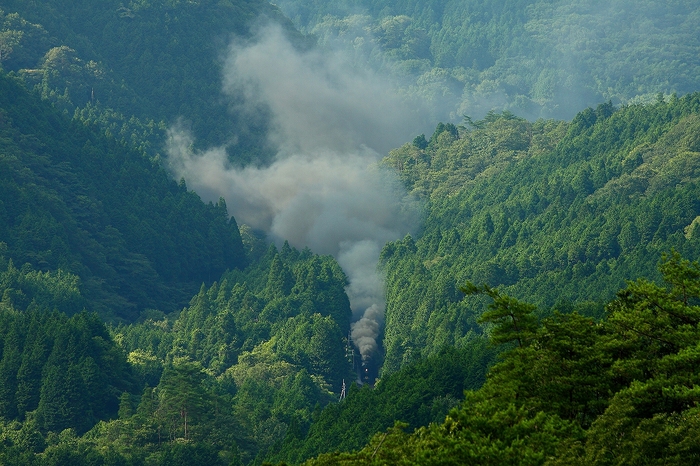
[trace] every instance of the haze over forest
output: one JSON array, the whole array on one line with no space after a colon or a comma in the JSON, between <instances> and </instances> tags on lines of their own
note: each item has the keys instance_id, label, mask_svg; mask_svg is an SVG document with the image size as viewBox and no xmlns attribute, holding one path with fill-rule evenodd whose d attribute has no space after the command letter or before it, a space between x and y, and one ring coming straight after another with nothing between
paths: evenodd
<instances>
[{"instance_id":1,"label":"haze over forest","mask_svg":"<svg viewBox=\"0 0 700 466\"><path fill-rule=\"evenodd\" d=\"M696 461L700 275L700 61L699 6L692 1L466 0L279 0L149 0L117 1L5 0L0 14L0 463L5 464L445 464L691 464Z\"/></svg>"}]
</instances>

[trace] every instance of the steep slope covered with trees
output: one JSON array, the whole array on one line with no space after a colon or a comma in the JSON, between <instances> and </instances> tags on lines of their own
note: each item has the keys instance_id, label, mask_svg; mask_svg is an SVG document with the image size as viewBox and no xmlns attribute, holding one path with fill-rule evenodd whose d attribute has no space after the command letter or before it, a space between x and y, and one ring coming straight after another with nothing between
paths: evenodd
<instances>
[{"instance_id":1,"label":"steep slope covered with trees","mask_svg":"<svg viewBox=\"0 0 700 466\"><path fill-rule=\"evenodd\" d=\"M680 259L700 256L700 94L674 95L699 89L695 2L603 2L512 0L282 2L322 45L351 44L358 66L372 65L392 74L408 97L420 96L464 119L463 126L440 123L430 137L421 136L390 153L381 164L396 172L413 198L423 202L425 214L420 232L385 245L380 260L387 291L383 375L375 387L357 387L346 276L335 259L285 245L278 248L229 217L225 202L206 204L181 181L171 180L160 162L166 128L183 117L202 146L226 145L232 163L244 164L270 155L265 111L246 121L236 111L239 99L220 94L223 54L232 41L245 41L266 17L282 23L295 47L309 44L272 5L261 0L5 1L0 17L0 464L93 464L169 465L259 464L267 460L297 463L325 452L311 463L351 462L625 464L644 458L661 462L697 463L697 336L700 265ZM586 104L611 99L566 121L521 119L517 115L570 116ZM667 287L638 279L616 294L628 279L664 277Z\"/></svg>"},{"instance_id":2,"label":"steep slope covered with trees","mask_svg":"<svg viewBox=\"0 0 700 466\"><path fill-rule=\"evenodd\" d=\"M411 430L434 422L442 422L448 411L459 404L465 390L475 390L482 386L487 368L495 357L496 351L485 339L479 339L462 348L445 347L441 352L418 361L405 367L401 370L385 377L374 387L351 385L347 398L340 402L331 404L314 418L308 432L298 431L286 437L279 452L265 458L274 463L282 461L292 464L297 464L322 453L337 451L351 451L361 449L375 433L383 431L401 421Z\"/></svg>"},{"instance_id":3,"label":"steep slope covered with trees","mask_svg":"<svg viewBox=\"0 0 700 466\"><path fill-rule=\"evenodd\" d=\"M55 311L51 313L35 310L24 313L15 311L4 303L0 307L2 352L0 362L0 376L3 382L0 391L0 416L8 421L26 419L28 426L59 432L69 427L82 434L90 428L99 420L114 417L117 413L120 394L126 390L133 390L135 381L125 357L111 339L105 326L95 314L80 313L68 318L65 314Z\"/></svg>"},{"instance_id":4,"label":"steep slope covered with trees","mask_svg":"<svg viewBox=\"0 0 700 466\"><path fill-rule=\"evenodd\" d=\"M143 309L156 307L170 311L186 301L203 281L214 282L225 270L245 266L245 257L238 228L234 220L230 220L224 203L205 205L195 193L187 191L186 186L172 181L158 162L121 144L79 121L72 121L32 95L15 79L0 75L0 113L2 117L0 163L0 239L4 244L6 256L19 266L27 263L42 272L61 270L78 276L82 296L88 300L84 305L108 318L135 320ZM32 299L13 301L16 309L25 309ZM82 310L75 302L69 309L56 302L60 310L73 312Z\"/></svg>"},{"instance_id":5,"label":"steep slope covered with trees","mask_svg":"<svg viewBox=\"0 0 700 466\"><path fill-rule=\"evenodd\" d=\"M86 461L126 461L136 464L171 464L186 457L190 464L246 463L282 442L288 430L307 428L314 410L334 399L344 379L353 379L349 341L350 307L344 288L348 281L335 260L285 245L279 252L246 228L243 240L223 201L206 205L181 182L171 181L157 153L163 148L165 125L183 114L193 120L193 130L206 145L230 142L236 124L220 95L221 55L232 39L246 37L264 15L283 21L275 8L264 2L157 2L107 3L10 2L2 14L0 61L9 75L1 74L0 237L1 390L0 463L62 464ZM263 117L238 139L234 155L239 163L265 152ZM102 318L120 323L110 333L86 310L99 312ZM89 320L87 331L56 323L75 314L68 322ZM23 325L58 327L27 332ZM194 294L188 306L176 312Z\"/></svg>"},{"instance_id":6,"label":"steep slope covered with trees","mask_svg":"<svg viewBox=\"0 0 700 466\"><path fill-rule=\"evenodd\" d=\"M181 118L191 129L196 139L205 146L228 145L233 159L240 163L268 155L265 140L266 122L264 116L255 121L239 119L239 113L231 110L237 103L221 98L223 57L231 41L248 39L255 27L267 19L285 25L287 33L299 43L304 42L276 7L263 0L237 1L180 1L144 0L125 2L114 0L97 2L87 1L65 2L54 0L32 2L11 0L3 3L0 13L0 63L5 71L15 72L40 93L71 114L78 109L83 117L98 123L125 142L146 148L153 154L163 150L166 125L172 125Z\"/></svg>"},{"instance_id":7,"label":"steep slope covered with trees","mask_svg":"<svg viewBox=\"0 0 700 466\"><path fill-rule=\"evenodd\" d=\"M284 246L279 252L274 246L255 259L250 267L225 273L221 281L201 290L180 313L167 315L153 309L143 313L141 322L106 329L95 314L79 313L72 318L52 309L54 295L73 293L73 300L89 304L72 285L77 277L65 274L33 271L28 265L17 271L10 261L0 256L0 265L7 270L0 275L0 342L0 376L3 382L0 392L0 461L11 465L21 460L29 464L75 464L88 458L114 458L134 464L172 464L173 458L193 457L188 464L223 464L249 462L279 449L284 441L307 429L316 411L335 399L344 380L353 381L352 355L347 354L350 307L344 291L346 277L332 258ZM18 294L32 300L26 311L13 307ZM246 236L247 245L259 250L263 242Z\"/></svg>"},{"instance_id":8,"label":"steep slope covered with trees","mask_svg":"<svg viewBox=\"0 0 700 466\"><path fill-rule=\"evenodd\" d=\"M665 258L660 267L665 283L658 284L642 279L629 283L606 307L606 318L599 322L576 313L555 313L533 326L520 326L535 308L491 290L490 321L501 335L511 335L499 340L511 348L489 373L486 384L479 390L468 392L463 404L447 416L444 422L420 429L410 435L403 432L401 424L375 437L358 453L322 455L306 464L525 464L535 465L576 464L614 465L633 464L694 464L700 454L697 407L700 281L700 264L681 259L675 252ZM520 320L512 318L514 308L520 308Z\"/></svg>"},{"instance_id":9,"label":"steep slope covered with trees","mask_svg":"<svg viewBox=\"0 0 700 466\"><path fill-rule=\"evenodd\" d=\"M409 188L427 202L422 235L387 244L381 255L387 275L386 361L384 371L393 371L408 361L437 351L440 347L468 341L483 307L478 297L462 300L457 287L466 280L500 287L520 299L532 301L543 309L585 307L588 315L600 315L603 303L628 279L655 276L655 265L663 252L674 248L691 258L700 253L696 216L700 215L697 136L700 122L700 95L694 94L642 106L635 105L616 109L608 103L582 112L570 123L547 121L530 123L508 114L489 114L485 120L470 122L463 129L441 124L428 142L423 137L392 152L383 162L396 168Z\"/></svg>"},{"instance_id":10,"label":"steep slope covered with trees","mask_svg":"<svg viewBox=\"0 0 700 466\"><path fill-rule=\"evenodd\" d=\"M203 389L212 396L221 396L225 407L207 402L200 407L203 411L219 409L228 414L234 427L218 426L213 418L202 415L191 423L191 432L203 435L211 429L224 429L216 435L234 435L233 443L245 462L274 448L296 429L305 430L311 421L314 409L330 402L340 390L343 379L350 380L354 377L346 352L350 311L348 299L344 292L346 277L332 258L312 255L308 250L300 252L286 245L279 251L272 247L248 269L225 274L220 282L208 289L204 287L175 320L154 317L142 323L114 328L115 337L128 353L137 373L156 387L152 393L162 401L164 381L171 367L179 361L194 361L205 375ZM153 414L124 420L136 425L118 445L126 456L136 458L153 450L152 440L143 440L137 433L139 429L169 429L174 439L185 435L183 419L170 428L160 417L158 404L148 408L143 401L152 394L147 387L136 412L150 409ZM231 444L218 444L201 435L197 441L221 449L231 449ZM123 428L118 422L102 426L104 433ZM133 451L134 445L143 449Z\"/></svg>"}]
</instances>

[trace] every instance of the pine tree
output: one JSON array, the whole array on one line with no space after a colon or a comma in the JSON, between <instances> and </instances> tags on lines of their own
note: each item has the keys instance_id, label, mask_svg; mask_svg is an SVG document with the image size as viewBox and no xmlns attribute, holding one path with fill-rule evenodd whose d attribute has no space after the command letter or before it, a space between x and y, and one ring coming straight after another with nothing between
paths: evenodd
<instances>
[{"instance_id":1,"label":"pine tree","mask_svg":"<svg viewBox=\"0 0 700 466\"><path fill-rule=\"evenodd\" d=\"M484 285L479 287L469 282L459 289L466 294L485 294L494 300L489 305L487 311L483 313L479 319L479 323L495 323L490 335L492 341L496 344L515 342L522 347L528 343L537 327L537 321L532 312L537 308L530 304L521 302L506 295L502 295L496 290Z\"/></svg>"},{"instance_id":2,"label":"pine tree","mask_svg":"<svg viewBox=\"0 0 700 466\"><path fill-rule=\"evenodd\" d=\"M193 427L205 415L207 395L202 384L204 376L201 365L184 358L180 358L173 361L171 365L166 367L158 387L158 396L159 400L158 415L164 422L171 439L182 438L186 440L191 437Z\"/></svg>"},{"instance_id":3,"label":"pine tree","mask_svg":"<svg viewBox=\"0 0 700 466\"><path fill-rule=\"evenodd\" d=\"M14 326L10 330L4 337L4 342L2 356L0 363L0 416L9 420L17 417L17 405L15 396L17 387L17 376L21 363L21 346L20 338Z\"/></svg>"}]
</instances>

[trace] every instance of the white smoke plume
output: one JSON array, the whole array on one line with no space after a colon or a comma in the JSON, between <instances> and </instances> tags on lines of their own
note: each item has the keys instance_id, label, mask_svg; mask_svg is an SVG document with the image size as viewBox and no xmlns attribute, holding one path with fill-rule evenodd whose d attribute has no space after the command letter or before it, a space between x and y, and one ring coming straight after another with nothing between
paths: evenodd
<instances>
[{"instance_id":1,"label":"white smoke plume","mask_svg":"<svg viewBox=\"0 0 700 466\"><path fill-rule=\"evenodd\" d=\"M242 110L254 113L265 107L271 111L275 128L271 137L283 153L305 153L329 150L346 153L364 146L382 154L404 142L417 130L420 110L402 103L390 85L388 78L380 76L368 69L360 70L352 66L350 58L343 51L329 52L316 49L298 52L287 39L279 26L271 25L262 29L257 36L259 40L248 46L233 46L225 65L224 91L234 95L244 94L245 106Z\"/></svg>"},{"instance_id":2,"label":"white smoke plume","mask_svg":"<svg viewBox=\"0 0 700 466\"><path fill-rule=\"evenodd\" d=\"M351 337L364 359L378 353L378 340L384 320L385 305L384 300L383 278L379 273L376 266L380 251L383 243L374 239L366 239L358 242L346 242L341 244L341 249L338 259L340 266L349 273L349 284L346 290L354 310L354 321L351 327Z\"/></svg>"},{"instance_id":3,"label":"white smoke plume","mask_svg":"<svg viewBox=\"0 0 700 466\"><path fill-rule=\"evenodd\" d=\"M194 152L192 136L178 125L169 130L168 165L176 179L184 177L188 186L210 201L225 197L230 212L239 222L264 231L275 241L287 240L298 248L309 247L315 252L335 256L350 280L347 290L353 312L352 338L364 358L372 356L378 349L385 308L383 281L376 268L380 250L386 242L402 237L416 226L418 213L393 174L376 166L381 154L417 135L417 125L410 112L384 80L370 72L354 70L343 57L313 50L299 53L287 40L279 27L272 26L261 29L256 41L246 45L232 47L225 65L224 92L243 97L244 106L237 111L255 112L264 107L272 119L273 130L269 138L280 149L274 162L267 166L233 167L223 147Z\"/></svg>"}]
</instances>

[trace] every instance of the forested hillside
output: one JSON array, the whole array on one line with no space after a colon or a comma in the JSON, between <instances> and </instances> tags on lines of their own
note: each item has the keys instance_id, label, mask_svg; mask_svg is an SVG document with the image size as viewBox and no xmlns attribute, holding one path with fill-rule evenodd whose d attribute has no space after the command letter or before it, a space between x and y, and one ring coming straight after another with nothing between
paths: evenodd
<instances>
[{"instance_id":1,"label":"forested hillside","mask_svg":"<svg viewBox=\"0 0 700 466\"><path fill-rule=\"evenodd\" d=\"M263 0L6 0L0 10L0 465L91 465L386 464L697 464L697 430L700 258L700 84L697 24L700 10L695 2L536 0L397 0L280 1L280 8ZM436 128L387 153L377 154L419 120Z\"/></svg>"},{"instance_id":2,"label":"forested hillside","mask_svg":"<svg viewBox=\"0 0 700 466\"><path fill-rule=\"evenodd\" d=\"M508 110L532 120L538 117L570 119L582 109L611 99L615 104L628 103L640 98L650 101L657 92L682 94L700 89L699 73L697 21L700 16L700 6L691 0L661 3L655 1L505 0L486 1L476 0L337 0L331 1L279 0L280 7L303 30L313 33L327 46L344 48L352 55L383 69L395 79L402 81L406 93L426 99L438 118L444 121L450 113L455 124L464 113L481 118L491 109Z\"/></svg>"},{"instance_id":3,"label":"forested hillside","mask_svg":"<svg viewBox=\"0 0 700 466\"><path fill-rule=\"evenodd\" d=\"M426 200L424 228L418 239L408 238L385 245L381 261L387 275L387 317L384 343L386 351L385 371L393 371L406 362L435 352L442 346L466 342L477 329L476 320L483 307L476 298L463 300L457 288L467 281L499 287L515 297L535 303L542 309L570 310L573 306L592 316L601 316L602 306L629 279L654 276L660 254L674 248L688 258L700 255L697 218L700 214L699 154L700 94L692 94L645 106L635 105L616 109L608 103L579 113L571 123L541 120L531 123L509 114L490 113L485 120L466 122L463 128L440 124L428 142L423 136L393 152L382 162L396 168L409 189Z\"/></svg>"},{"instance_id":4,"label":"forested hillside","mask_svg":"<svg viewBox=\"0 0 700 466\"><path fill-rule=\"evenodd\" d=\"M29 264L35 271L75 275L76 296L63 295L61 300L46 299L41 305L71 314L86 307L108 319L135 320L144 309L155 308L172 311L187 301L203 281L212 283L226 270L245 266L245 254L235 219L230 219L224 202L206 205L182 183L173 182L158 162L100 133L97 129L77 119L72 121L32 94L16 79L0 75L0 146L0 236L6 257L19 267ZM7 282L6 297L17 310L28 309L34 297L27 284Z\"/></svg>"},{"instance_id":5,"label":"forested hillside","mask_svg":"<svg viewBox=\"0 0 700 466\"><path fill-rule=\"evenodd\" d=\"M628 283L606 307L606 318L600 322L577 313L556 313L538 322L533 316L534 306L516 300L487 287L467 286L463 291L487 295L492 300L481 321L493 324L492 342L508 347L501 360L492 368L483 387L466 393L466 399L441 422L408 434L403 423L376 435L360 452L324 454L306 463L310 465L337 464L495 464L562 465L695 464L700 456L697 407L700 281L700 264L681 259L676 252L665 257L660 266L664 281L658 284L642 279Z\"/></svg>"},{"instance_id":6,"label":"forested hillside","mask_svg":"<svg viewBox=\"0 0 700 466\"><path fill-rule=\"evenodd\" d=\"M295 431L286 437L280 450L267 458L274 463L282 461L292 464L297 464L322 453L333 451L351 451L361 449L375 433L386 430L397 422L404 422L407 429L414 429L435 422L442 422L448 412L459 404L465 390L477 390L484 382L486 370L495 358L497 350L484 339L478 339L460 348L445 347L440 352L408 365L400 371L383 377L376 387L352 385L346 399L339 403L331 404L315 417L307 432L302 430Z\"/></svg>"},{"instance_id":7,"label":"forested hillside","mask_svg":"<svg viewBox=\"0 0 700 466\"><path fill-rule=\"evenodd\" d=\"M499 432L496 447L464 434L448 449L442 436L452 428L435 426L409 437L399 429L378 435L358 456L320 456L319 464L370 462L378 448L386 451L376 461L401 461L468 463L492 454L500 465L510 453L519 459L530 454L534 465L563 453L537 442L579 442L595 416L601 415L609 399L596 387L590 396L599 404L595 412L578 412L572 407L562 419L588 419L561 426L544 415L533 420L520 411L506 414L512 401L508 383L530 389L522 377L543 377L532 383L547 394L579 382L553 378L533 361L552 361L540 351L560 351L556 338L595 338L575 333L610 316L617 304L607 304L628 281L641 277L661 279L656 267L664 253L673 249L688 257L698 257L700 245L695 227L700 212L697 174L700 95L694 94L651 104L616 108L609 103L579 113L572 122L542 120L532 123L508 113L491 112L482 120L465 119L464 126L439 124L430 139L422 136L390 153L381 163L396 169L410 192L425 202L423 229L417 238L408 237L385 245L379 262L387 278L387 308L384 338L385 359L379 384L371 395L359 391L338 405L329 406L311 426L302 443L289 442L275 458L295 462L323 452L356 450L368 436L392 425L382 414L388 404L392 417L410 431L416 427L416 414L429 405L431 397L403 411L414 390L436 375L413 372L424 363L438 369L445 366L439 356L446 346L469 356L460 365L476 375L474 360L484 368L493 360L493 347L484 346L484 335L497 343L525 341L517 329L543 333L531 342L533 354L516 369L512 358L496 365L493 382L470 398L450 416L469 417L470 429ZM531 437L534 445L510 446L509 432L501 439L499 417L525 423L511 434ZM537 438L528 425L552 421L552 429L566 429L565 437ZM673 255L662 268L667 278L675 266L692 278L696 269ZM601 360L570 361L581 366L582 375L607 362L608 355L581 355ZM566 455L594 455L596 446L584 451L575 449ZM478 417L492 415L495 425L479 425ZM456 451L462 444L474 456L460 457ZM535 416L542 406L520 408ZM502 292L538 305L523 305ZM571 343L584 349L593 343ZM550 399L533 389L532 396ZM469 282L487 285L463 288ZM457 368L444 370L460 374Z\"/></svg>"},{"instance_id":8,"label":"forested hillside","mask_svg":"<svg viewBox=\"0 0 700 466\"><path fill-rule=\"evenodd\" d=\"M15 72L46 99L50 99L71 115L78 109L82 117L98 123L120 139L155 153L163 151L165 128L182 117L200 142L227 146L238 163L270 155L265 143L265 119L239 120L239 113L230 111L232 103L221 98L222 57L231 40L247 38L264 17L286 26L287 32L299 42L303 40L274 6L262 0L240 1L184 1L144 0L125 2L114 0L96 2L48 0L38 1L10 0L2 3L0 14L0 64L5 71Z\"/></svg>"},{"instance_id":9,"label":"forested hillside","mask_svg":"<svg viewBox=\"0 0 700 466\"><path fill-rule=\"evenodd\" d=\"M105 441L114 456L139 463L148 460L171 465L172 455L202 454L202 464L214 464L219 456L247 462L283 440L290 426L305 430L315 409L336 398L344 379L353 380L351 346L347 340L351 312L345 290L347 279L334 258L283 246L279 251L246 227L242 238L235 220L229 217L224 201L205 205L194 192L170 179L158 161L100 133L99 128L75 117L72 121L25 88L17 78L0 76L0 110L2 117L0 259L0 357L3 463L63 464L99 454ZM161 444L164 434L170 441L182 437L197 444L180 451ZM90 441L74 451L71 443L91 428ZM94 312L110 322L124 322L109 331ZM98 424L120 415L120 421ZM177 308L192 296L188 307ZM114 443L115 431L124 440ZM51 437L64 430L61 439Z\"/></svg>"}]
</instances>

